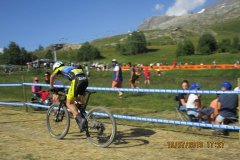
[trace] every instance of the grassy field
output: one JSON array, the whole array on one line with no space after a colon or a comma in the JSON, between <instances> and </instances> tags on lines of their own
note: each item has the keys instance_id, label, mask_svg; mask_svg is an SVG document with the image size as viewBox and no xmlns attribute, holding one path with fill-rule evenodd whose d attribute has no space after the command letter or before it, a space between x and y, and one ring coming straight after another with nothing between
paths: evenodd
<instances>
[{"instance_id":1,"label":"grassy field","mask_svg":"<svg viewBox=\"0 0 240 160\"><path fill-rule=\"evenodd\" d=\"M109 108L116 113L126 114L143 115L141 114L154 116L165 115L162 113L168 112L172 112L177 104L174 100L175 94L158 94L140 93L142 94L134 93L124 93L124 97L121 99L118 98L117 93L113 92L99 92L93 96L90 101L90 106L105 106ZM172 88L176 89L180 87L180 84L183 79L187 79L191 82L197 82L202 85L204 90L209 90L207 89L215 90L219 89L219 84L225 81L230 81L235 87L237 84L237 78L240 78L240 74L239 70L202 70L198 71L168 71L163 73L163 75L159 77L156 72L151 71L151 85L146 87L143 83L143 77L140 78L140 88ZM34 76L38 76L40 80L44 83L43 75L45 71L41 70L37 70L30 72L20 72L10 75L1 74L0 79L0 83L13 83L22 82L22 75L26 82L31 82L31 78ZM104 87L111 87L111 71L92 71L89 86ZM0 101L23 101L23 87L0 87ZM204 105L208 105L212 99L216 97L216 95L203 95L202 100ZM123 87L128 88L129 86L128 80L130 76L129 71L124 71L124 80ZM28 101L30 101L31 95L31 86L26 87L27 93ZM67 85L70 82L64 81Z\"/></svg>"}]
</instances>

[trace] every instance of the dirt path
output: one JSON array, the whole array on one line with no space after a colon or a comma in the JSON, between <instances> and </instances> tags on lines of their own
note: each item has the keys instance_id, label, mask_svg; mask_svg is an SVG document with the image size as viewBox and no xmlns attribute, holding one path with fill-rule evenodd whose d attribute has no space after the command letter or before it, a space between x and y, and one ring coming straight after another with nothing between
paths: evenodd
<instances>
[{"instance_id":1,"label":"dirt path","mask_svg":"<svg viewBox=\"0 0 240 160\"><path fill-rule=\"evenodd\" d=\"M122 159L171 159L171 160L178 159L228 159L234 160L240 158L240 145L238 139L234 139L187 134L182 132L167 131L159 129L147 129L122 125L118 125L118 139L108 148L99 148L92 145L87 141L84 135L79 133L77 127L72 120L70 132L64 140L56 140L50 137L45 126L45 114L39 113L28 113L7 107L0 107L0 159L6 160L11 159L27 159L31 160L44 159L62 160L73 159L104 159L102 160L115 159L119 160ZM192 148L186 144L186 148L179 149L168 147L169 142L181 142L196 142L203 145L198 148ZM215 142L215 146L212 148L208 148L209 142ZM222 148L215 148L217 147L224 147Z\"/></svg>"}]
</instances>

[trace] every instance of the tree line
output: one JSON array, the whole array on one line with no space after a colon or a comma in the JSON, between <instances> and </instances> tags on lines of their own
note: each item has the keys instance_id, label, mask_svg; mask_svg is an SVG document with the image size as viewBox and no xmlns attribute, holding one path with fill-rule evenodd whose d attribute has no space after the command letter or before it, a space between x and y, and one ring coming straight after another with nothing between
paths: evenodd
<instances>
[{"instance_id":1,"label":"tree line","mask_svg":"<svg viewBox=\"0 0 240 160\"><path fill-rule=\"evenodd\" d=\"M26 63L36 59L38 58L30 52L27 51L24 47L20 47L19 45L14 42L10 42L7 48L4 48L3 52L4 53L0 54L0 64L4 64L21 65L25 65Z\"/></svg>"},{"instance_id":2,"label":"tree line","mask_svg":"<svg viewBox=\"0 0 240 160\"><path fill-rule=\"evenodd\" d=\"M204 33L206 34L201 35L198 41L197 47L194 46L193 42L189 39L185 39L178 42L176 51L175 52L177 57L180 56L186 56L190 55L199 54L206 55L221 52L239 53L240 51L239 37L237 35L231 39L228 38L222 39L219 43L213 35L209 33ZM53 60L53 49L49 48L45 48L40 45L36 51L32 52L28 52L25 48L20 46L14 42L10 42L7 48L4 48L3 54L0 54L0 64L4 64L23 65L36 59L37 59L36 53L41 52L44 56L44 58ZM117 51L124 55L135 55L145 53L149 51L147 47L148 43L145 36L143 32L139 31L135 31L129 34L128 34L124 42L125 43L119 43L115 46ZM99 49L88 42L86 42L77 50L76 59L78 61L94 61L92 60L103 58L103 57ZM70 50L65 52L71 52Z\"/></svg>"},{"instance_id":3,"label":"tree line","mask_svg":"<svg viewBox=\"0 0 240 160\"><path fill-rule=\"evenodd\" d=\"M232 40L228 38L222 39L222 41L218 42L217 41L213 35L209 33L205 33L199 38L196 50L191 40L189 39L185 39L179 42L175 53L177 57L182 56L192 55L197 54L207 55L212 54L219 52L221 53L223 52L238 53L240 50L239 37L237 36L233 37L233 39Z\"/></svg>"},{"instance_id":4,"label":"tree line","mask_svg":"<svg viewBox=\"0 0 240 160\"><path fill-rule=\"evenodd\" d=\"M9 47L4 48L3 52L4 53L0 54L0 64L5 64L10 65L8 64L15 65L26 65L27 62L31 62L37 59L38 59L37 53L38 54L40 53L44 55L45 56L41 58L44 58L53 60L53 49L49 48L45 48L42 46L40 44L38 49L37 49L33 52L28 52L24 47L20 47L19 45L14 42L10 42L8 46ZM98 48L95 47L88 42L85 42L77 52L76 59L78 61L91 61L97 59L102 58L101 54Z\"/></svg>"}]
</instances>

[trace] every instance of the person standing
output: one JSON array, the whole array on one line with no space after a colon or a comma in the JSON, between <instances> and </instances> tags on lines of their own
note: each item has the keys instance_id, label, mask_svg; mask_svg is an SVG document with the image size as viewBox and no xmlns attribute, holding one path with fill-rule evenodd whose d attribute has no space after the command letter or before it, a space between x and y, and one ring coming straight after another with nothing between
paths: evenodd
<instances>
[{"instance_id":1,"label":"person standing","mask_svg":"<svg viewBox=\"0 0 240 160\"><path fill-rule=\"evenodd\" d=\"M112 81L113 79L112 84L112 88L121 88L122 86L123 79L122 70L120 64L119 65L116 59L113 59L112 61L113 71ZM123 93L121 91L117 92L119 93L119 98L122 98Z\"/></svg>"},{"instance_id":2,"label":"person standing","mask_svg":"<svg viewBox=\"0 0 240 160\"><path fill-rule=\"evenodd\" d=\"M88 78L90 77L90 73L89 69L88 64L85 64L84 66L86 74Z\"/></svg>"},{"instance_id":3,"label":"person standing","mask_svg":"<svg viewBox=\"0 0 240 160\"><path fill-rule=\"evenodd\" d=\"M150 85L150 74L148 66L147 66L145 67L144 68L144 77L145 79L144 84L146 85Z\"/></svg>"},{"instance_id":4,"label":"person standing","mask_svg":"<svg viewBox=\"0 0 240 160\"><path fill-rule=\"evenodd\" d=\"M136 70L135 65L132 65L130 61L128 64L130 68L130 79L129 80L131 88L136 88L136 81L138 78L136 75Z\"/></svg>"}]
</instances>

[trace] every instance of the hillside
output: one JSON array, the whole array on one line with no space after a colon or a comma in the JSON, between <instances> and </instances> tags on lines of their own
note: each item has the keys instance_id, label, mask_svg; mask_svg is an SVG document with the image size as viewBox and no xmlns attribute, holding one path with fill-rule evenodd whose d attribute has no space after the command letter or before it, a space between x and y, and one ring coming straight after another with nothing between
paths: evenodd
<instances>
[{"instance_id":1,"label":"hillside","mask_svg":"<svg viewBox=\"0 0 240 160\"><path fill-rule=\"evenodd\" d=\"M219 0L214 4L196 13L190 13L185 15L179 16L168 16L164 15L151 17L143 22L139 27L140 30L164 29L169 29L169 28L173 29L179 27L192 30L193 31L198 31L204 29L203 26L210 25L221 22L224 22L228 20L240 18L240 1L238 0Z\"/></svg>"},{"instance_id":2,"label":"hillside","mask_svg":"<svg viewBox=\"0 0 240 160\"><path fill-rule=\"evenodd\" d=\"M102 63L110 63L112 58L116 58L122 63L127 63L130 61L136 63L140 63L147 64L160 62L165 63L171 64L173 60L177 59L179 61L188 63L192 62L196 64L203 63L212 63L213 60L215 60L219 63L234 63L235 61L240 59L240 54L220 53L215 54L206 56L195 55L191 56L187 56L176 58L175 54L176 46L177 42L183 38L187 38L191 39L196 47L199 38L202 32L197 32L182 28L179 28L175 30L167 29L161 29L149 30L143 31L146 37L148 42L148 48L151 50L146 54L135 55L129 56L125 56L116 51L116 43L124 43L125 39L128 38L126 34L109 37L95 40L90 43L99 48L104 58L96 61ZM240 37L240 19L234 19L223 22L220 22L213 25L207 25L203 27L205 32L207 31L212 33L219 42L224 38L232 38L237 35ZM70 61L76 62L76 55L77 51L74 47L79 48L80 44L78 45L74 44L72 50L71 48L72 44L68 44L63 50L58 51L58 58L67 62ZM44 57L45 51L40 51L35 54L39 57Z\"/></svg>"}]
</instances>

